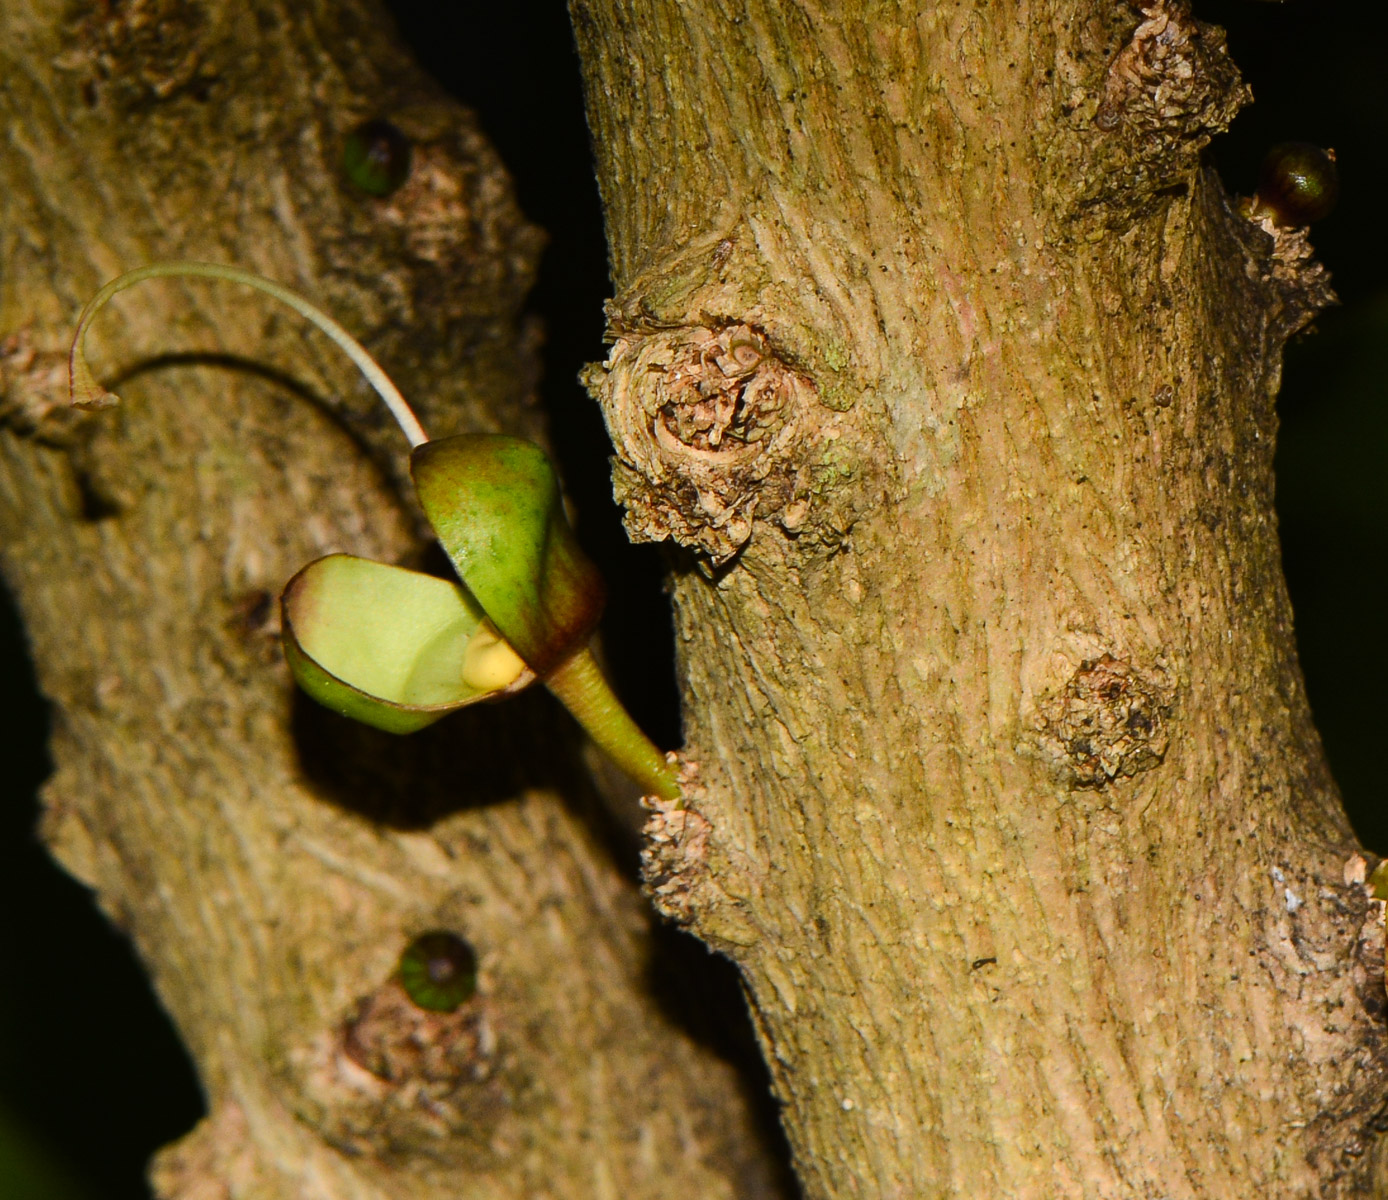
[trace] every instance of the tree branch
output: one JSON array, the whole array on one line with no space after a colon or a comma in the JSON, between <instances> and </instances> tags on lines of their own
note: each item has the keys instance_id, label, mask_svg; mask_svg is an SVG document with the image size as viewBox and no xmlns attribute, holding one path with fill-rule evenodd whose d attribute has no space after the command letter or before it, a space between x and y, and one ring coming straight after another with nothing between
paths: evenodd
<instances>
[{"instance_id":1,"label":"tree branch","mask_svg":"<svg viewBox=\"0 0 1388 1200\"><path fill-rule=\"evenodd\" d=\"M532 1197L767 1195L768 1173L733 1070L672 1022L649 993L652 948L644 908L582 817L591 805L567 727L543 700L489 710L404 742L362 731L296 699L276 645L275 593L308 560L336 549L411 564L428 555L414 511L400 499L404 457L390 419L327 343L255 295L199 283L153 283L112 303L92 332L95 367L126 399L117 411L84 417L67 409L62 369L76 311L99 284L129 267L176 256L240 264L316 297L372 346L440 435L467 427L537 435L535 328L520 313L542 239L518 214L505 174L469 119L408 65L373 3L205 4L174 0L72 6L33 0L0 12L1 101L9 145L0 167L0 313L6 430L0 438L0 519L5 575L26 617L44 693L54 702L56 775L45 790L45 834L57 855L132 937L201 1069L211 1115L186 1141L160 1155L153 1175L163 1197L444 1197ZM430 927L457 931L478 950L479 995L451 1016L412 1008L393 976L405 943ZM362 119L385 114L414 144L408 181L383 200L351 189L338 168L344 136Z\"/></svg>"},{"instance_id":2,"label":"tree branch","mask_svg":"<svg viewBox=\"0 0 1388 1200\"><path fill-rule=\"evenodd\" d=\"M614 266L610 360L589 376L618 446L617 486L633 536L681 543L673 587L684 678L690 811L657 810L646 857L656 901L742 967L807 1196L1342 1196L1368 1186L1385 1082L1381 905L1372 902L1302 694L1272 512L1273 403L1283 343L1330 295L1301 231L1277 233L1243 215L1200 164L1200 150L1246 99L1221 38L1178 2L1123 6L573 0Z\"/></svg>"}]
</instances>

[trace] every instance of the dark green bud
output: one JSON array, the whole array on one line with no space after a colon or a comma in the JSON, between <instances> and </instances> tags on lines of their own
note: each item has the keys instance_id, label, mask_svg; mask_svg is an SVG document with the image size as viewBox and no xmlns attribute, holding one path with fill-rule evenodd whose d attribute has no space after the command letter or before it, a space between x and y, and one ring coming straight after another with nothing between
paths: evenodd
<instances>
[{"instance_id":1,"label":"dark green bud","mask_svg":"<svg viewBox=\"0 0 1388 1200\"><path fill-rule=\"evenodd\" d=\"M411 143L395 125L382 119L371 119L356 127L348 136L345 142L342 163L347 177L354 185L373 196L382 197L389 195L404 183L409 174L411 159Z\"/></svg>"},{"instance_id":2,"label":"dark green bud","mask_svg":"<svg viewBox=\"0 0 1388 1200\"><path fill-rule=\"evenodd\" d=\"M1262 163L1254 206L1254 216L1270 215L1276 224L1286 227L1306 226L1329 215L1338 200L1339 184L1334 152L1304 142L1289 142L1273 146Z\"/></svg>"},{"instance_id":3,"label":"dark green bud","mask_svg":"<svg viewBox=\"0 0 1388 1200\"><path fill-rule=\"evenodd\" d=\"M430 931L415 938L405 950L400 960L399 975L402 986L414 1004L425 1010L439 1012L453 1012L475 994L477 981L477 959L472 947L460 937L447 931Z\"/></svg>"}]
</instances>

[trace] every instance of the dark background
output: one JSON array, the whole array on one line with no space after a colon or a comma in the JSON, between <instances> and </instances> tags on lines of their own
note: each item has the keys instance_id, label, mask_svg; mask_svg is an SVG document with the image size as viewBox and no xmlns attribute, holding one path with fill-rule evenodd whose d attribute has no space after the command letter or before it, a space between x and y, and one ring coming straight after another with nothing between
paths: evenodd
<instances>
[{"instance_id":1,"label":"dark background","mask_svg":"<svg viewBox=\"0 0 1388 1200\"><path fill-rule=\"evenodd\" d=\"M1315 230L1314 241L1344 303L1318 320L1319 332L1289 346L1280 408L1279 515L1304 671L1324 742L1356 825L1369 848L1388 850L1388 821L1376 776L1384 745L1378 696L1388 668L1388 637L1381 625L1388 546L1388 486L1382 464L1388 451L1388 254L1381 228L1388 122L1388 78L1380 59L1388 37L1388 6L1359 6L1352 22L1325 16L1340 9L1310 1L1196 0L1197 15L1228 28L1231 48L1257 98L1211 151L1230 191L1251 192L1264 150L1276 141L1306 140L1337 149L1342 179L1341 207ZM0 1159L0 1200L138 1200L149 1196L142 1170L152 1149L190 1129L203 1109L190 1065L124 940L100 918L88 893L53 866L35 841L36 789L47 772L45 715L12 608L0 593L0 678L10 686L0 730ZM522 206L552 236L532 305L548 322L546 397L565 474L583 517L582 536L616 587L607 621L630 650L614 663L619 688L662 745L679 741L667 624L656 552L627 546L609 493L606 440L596 410L574 381L580 365L601 355L601 301L608 295L601 216L589 161L577 67L562 0L516 0L497 6L466 0L395 0L400 27L430 71L475 111L515 177Z\"/></svg>"}]
</instances>

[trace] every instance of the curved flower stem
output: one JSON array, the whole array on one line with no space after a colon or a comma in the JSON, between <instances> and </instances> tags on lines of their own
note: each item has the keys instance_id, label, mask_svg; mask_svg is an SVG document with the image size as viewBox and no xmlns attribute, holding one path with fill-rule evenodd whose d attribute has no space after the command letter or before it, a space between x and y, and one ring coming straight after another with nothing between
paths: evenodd
<instances>
[{"instance_id":1,"label":"curved flower stem","mask_svg":"<svg viewBox=\"0 0 1388 1200\"><path fill-rule=\"evenodd\" d=\"M70 355L70 391L73 405L85 408L110 407L118 399L96 383L85 357L84 345L87 329L99 310L116 294L147 279L165 277L204 277L247 285L280 300L318 327L348 355L382 398L413 448L429 440L424 429L398 389L372 357L341 325L308 301L285 287L247 271L222 265L183 261L173 261L154 264L133 270L107 283L87 304L80 315Z\"/></svg>"},{"instance_id":2,"label":"curved flower stem","mask_svg":"<svg viewBox=\"0 0 1388 1200\"><path fill-rule=\"evenodd\" d=\"M682 794L673 768L654 744L647 738L615 696L589 650L585 647L571 656L544 679L546 686L570 711L598 745L617 766L648 790L668 800L679 800Z\"/></svg>"}]
</instances>

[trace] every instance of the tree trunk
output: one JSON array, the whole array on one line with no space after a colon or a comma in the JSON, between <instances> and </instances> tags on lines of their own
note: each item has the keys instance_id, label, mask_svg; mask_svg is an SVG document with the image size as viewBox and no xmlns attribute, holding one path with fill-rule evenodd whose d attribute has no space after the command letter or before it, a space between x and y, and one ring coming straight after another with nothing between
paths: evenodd
<instances>
[{"instance_id":1,"label":"tree trunk","mask_svg":"<svg viewBox=\"0 0 1388 1200\"><path fill-rule=\"evenodd\" d=\"M569 0L584 63L615 284L609 361L589 375L618 449L615 483L635 539L670 539L684 694L690 807L655 811L645 859L653 898L741 967L807 1197L1335 1197L1378 1193L1385 1090L1383 924L1306 708L1279 559L1271 470L1281 346L1330 296L1303 232L1251 220L1199 158L1247 97L1217 31L1171 0L1143 7L1073 3L921 5L903 0Z\"/></svg>"},{"instance_id":2,"label":"tree trunk","mask_svg":"<svg viewBox=\"0 0 1388 1200\"><path fill-rule=\"evenodd\" d=\"M678 1026L651 995L651 933L639 895L599 840L570 728L543 698L477 711L408 742L372 734L297 700L277 648L275 594L302 564L332 550L416 563L426 551L418 520L400 488L404 443L364 387L321 341L256 294L198 283L153 283L120 298L94 331L98 371L127 401L113 413L80 417L67 408L65 358L76 311L100 283L129 267L178 256L252 267L322 300L385 359L436 435L466 428L541 434L534 403L537 331L519 312L542 241L516 210L507 178L470 119L409 66L372 2L16 1L1 7L0 338L5 430L0 436L0 528L5 576L25 616L43 689L54 705L56 773L45 792L48 843L134 940L201 1070L211 1115L194 1134L160 1156L153 1173L160 1196L376 1198L474 1196L480 1199L768 1195L767 1170L732 1069ZM437 926L462 933L481 956L479 996L448 1017L413 1008L394 979L396 961L411 936ZM385 200L352 191L338 168L344 136L360 119L388 115L414 142L407 183Z\"/></svg>"}]
</instances>

